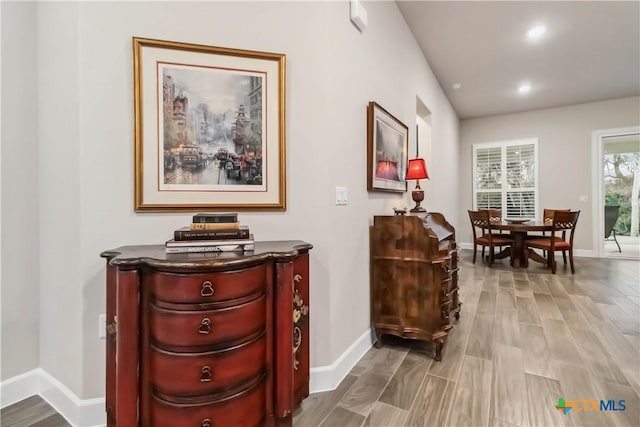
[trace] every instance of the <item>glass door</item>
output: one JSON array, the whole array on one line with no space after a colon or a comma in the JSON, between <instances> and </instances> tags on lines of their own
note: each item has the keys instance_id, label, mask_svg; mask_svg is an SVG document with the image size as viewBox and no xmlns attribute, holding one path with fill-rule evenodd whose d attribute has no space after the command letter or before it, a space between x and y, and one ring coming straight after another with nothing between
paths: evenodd
<instances>
[{"instance_id":1,"label":"glass door","mask_svg":"<svg viewBox=\"0 0 640 427\"><path fill-rule=\"evenodd\" d=\"M627 133L629 134L602 136L602 153L601 164L603 168L602 181L603 195L602 214L604 234L603 247L601 252L604 257L640 258L640 208L639 204L640 194L640 133Z\"/></svg>"}]
</instances>

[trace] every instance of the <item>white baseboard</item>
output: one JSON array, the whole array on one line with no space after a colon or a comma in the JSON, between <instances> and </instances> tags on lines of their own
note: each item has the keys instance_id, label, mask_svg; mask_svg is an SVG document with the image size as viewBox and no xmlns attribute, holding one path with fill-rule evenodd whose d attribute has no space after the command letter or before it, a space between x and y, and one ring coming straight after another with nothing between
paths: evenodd
<instances>
[{"instance_id":1,"label":"white baseboard","mask_svg":"<svg viewBox=\"0 0 640 427\"><path fill-rule=\"evenodd\" d=\"M87 427L102 426L106 425L105 398L87 399L83 400L78 398L68 387L42 369L38 368L0 382L0 408L5 407L34 395L39 395L67 420L73 427ZM373 345L374 339L372 331L368 328L356 341L343 352L333 364L310 369L310 392L313 393L335 389L349 372L368 350Z\"/></svg>"},{"instance_id":2,"label":"white baseboard","mask_svg":"<svg viewBox=\"0 0 640 427\"><path fill-rule=\"evenodd\" d=\"M333 364L326 366L316 367L310 369L310 393L326 391L335 389L349 372L374 343L373 332L368 328L356 341L343 352Z\"/></svg>"},{"instance_id":3,"label":"white baseboard","mask_svg":"<svg viewBox=\"0 0 640 427\"><path fill-rule=\"evenodd\" d=\"M39 385L39 369L35 369L0 382L0 408L4 408L27 398L38 393Z\"/></svg>"},{"instance_id":4,"label":"white baseboard","mask_svg":"<svg viewBox=\"0 0 640 427\"><path fill-rule=\"evenodd\" d=\"M91 427L102 426L106 425L105 398L85 399L80 399L65 385L42 369L38 368L9 379L0 383L0 408L5 407L34 395L39 395L46 401L74 427ZM367 329L356 341L343 352L333 364L310 369L310 392L313 393L335 389L349 372L375 342L371 329Z\"/></svg>"},{"instance_id":5,"label":"white baseboard","mask_svg":"<svg viewBox=\"0 0 640 427\"><path fill-rule=\"evenodd\" d=\"M38 368L0 382L0 408L5 407L34 395L39 395L46 401L74 427L91 427L102 426L106 425L105 398L85 399L80 399L65 385L42 369ZM310 369L310 392L313 393L335 389L349 372L373 344L374 338L369 328L331 365L314 368Z\"/></svg>"},{"instance_id":6,"label":"white baseboard","mask_svg":"<svg viewBox=\"0 0 640 427\"><path fill-rule=\"evenodd\" d=\"M37 368L9 379L0 383L0 407L5 407L34 395L39 395L46 401L74 427L94 427L106 425L105 398L85 399L80 399L66 386L41 368Z\"/></svg>"}]
</instances>

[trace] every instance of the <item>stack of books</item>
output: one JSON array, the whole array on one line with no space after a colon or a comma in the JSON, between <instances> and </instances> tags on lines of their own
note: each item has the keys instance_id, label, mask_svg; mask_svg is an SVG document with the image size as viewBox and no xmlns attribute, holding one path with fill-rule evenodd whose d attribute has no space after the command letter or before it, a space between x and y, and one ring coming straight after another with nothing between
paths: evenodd
<instances>
[{"instance_id":1,"label":"stack of books","mask_svg":"<svg viewBox=\"0 0 640 427\"><path fill-rule=\"evenodd\" d=\"M191 224L174 231L174 238L165 243L165 253L223 252L230 251L254 251L254 239L248 227L239 223L237 213L198 213L193 216Z\"/></svg>"}]
</instances>

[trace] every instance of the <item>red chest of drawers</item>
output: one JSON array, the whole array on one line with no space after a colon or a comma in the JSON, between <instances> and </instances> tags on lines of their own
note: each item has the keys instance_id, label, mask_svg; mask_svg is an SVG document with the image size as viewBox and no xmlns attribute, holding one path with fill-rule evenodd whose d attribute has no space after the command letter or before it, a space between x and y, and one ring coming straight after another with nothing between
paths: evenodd
<instances>
[{"instance_id":1,"label":"red chest of drawers","mask_svg":"<svg viewBox=\"0 0 640 427\"><path fill-rule=\"evenodd\" d=\"M309 267L308 252L313 246L302 241L279 241L275 242L257 242L254 251L242 253L165 254L163 246L127 246L101 253L107 261L107 285L106 406L108 426L177 427L224 427L291 426L291 412L308 395L309 377Z\"/></svg>"}]
</instances>

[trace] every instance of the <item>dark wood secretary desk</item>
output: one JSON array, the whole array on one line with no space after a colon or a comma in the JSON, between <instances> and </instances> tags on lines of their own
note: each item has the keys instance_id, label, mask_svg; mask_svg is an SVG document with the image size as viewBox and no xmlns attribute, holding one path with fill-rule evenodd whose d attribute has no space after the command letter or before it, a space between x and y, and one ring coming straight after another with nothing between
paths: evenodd
<instances>
[{"instance_id":1,"label":"dark wood secretary desk","mask_svg":"<svg viewBox=\"0 0 640 427\"><path fill-rule=\"evenodd\" d=\"M455 237L455 230L440 213L431 212L423 215L409 215L375 216L370 231L371 317L377 340L376 347L380 347L382 334L389 334L405 338L435 342L435 360L441 360L441 352L448 332L460 315L460 303L458 297L458 253Z\"/></svg>"}]
</instances>

